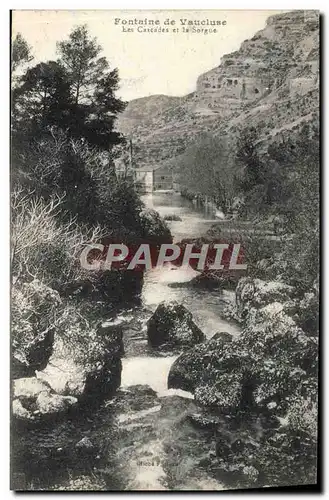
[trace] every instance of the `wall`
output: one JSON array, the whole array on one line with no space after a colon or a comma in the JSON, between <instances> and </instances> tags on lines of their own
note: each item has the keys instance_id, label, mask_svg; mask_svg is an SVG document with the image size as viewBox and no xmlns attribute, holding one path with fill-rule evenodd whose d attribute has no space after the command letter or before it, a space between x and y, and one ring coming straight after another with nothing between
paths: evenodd
<instances>
[{"instance_id":1,"label":"wall","mask_svg":"<svg viewBox=\"0 0 329 500\"><path fill-rule=\"evenodd\" d=\"M136 170L135 173L135 182L139 191L142 192L152 192L154 187L153 184L153 171L140 171Z\"/></svg>"},{"instance_id":2,"label":"wall","mask_svg":"<svg viewBox=\"0 0 329 500\"><path fill-rule=\"evenodd\" d=\"M170 168L163 167L154 171L154 190L159 189L166 190L173 189L173 179L172 172Z\"/></svg>"}]
</instances>

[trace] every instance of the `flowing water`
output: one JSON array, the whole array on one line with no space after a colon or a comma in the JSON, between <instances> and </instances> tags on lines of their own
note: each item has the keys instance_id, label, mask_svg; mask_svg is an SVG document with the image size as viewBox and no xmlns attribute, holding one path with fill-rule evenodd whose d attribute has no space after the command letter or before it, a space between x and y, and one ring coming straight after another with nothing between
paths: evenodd
<instances>
[{"instance_id":1,"label":"flowing water","mask_svg":"<svg viewBox=\"0 0 329 500\"><path fill-rule=\"evenodd\" d=\"M125 472L126 483L123 488L140 490L179 489L222 489L222 485L203 472L195 469L195 457L189 455L189 446L184 452L184 441L193 442L200 447L200 458L202 454L200 439L196 432L185 428L183 432L176 429L177 435L171 436L172 426L188 408L195 410L192 394L179 390L167 389L167 378L171 366L179 354L170 352L160 353L151 349L147 344L146 331L146 322L159 303L165 300L176 300L192 312L194 320L209 339L217 332L225 331L237 336L239 332L238 327L222 319L221 314L223 308L232 298L232 292L222 292L196 289L191 287L171 287L173 283L188 281L199 273L192 270L184 270L170 266L149 271L145 275L142 295L143 311L129 317L122 315L123 323L131 319L135 327L126 327L124 336L125 352L122 375L122 389L130 394L135 385L149 386L158 394L153 406L139 409L133 412L130 407L117 418L127 427L121 456L126 465ZM214 212L197 206L175 193L157 192L144 197L143 201L148 207L157 210L161 216L176 215L180 217L181 221L167 221L175 242L187 238L197 238L205 234L215 220ZM182 440L182 453L186 455L180 458L179 463L172 459L172 444L177 438ZM135 395L136 400L141 395ZM201 441L207 440L201 436Z\"/></svg>"},{"instance_id":2,"label":"flowing water","mask_svg":"<svg viewBox=\"0 0 329 500\"><path fill-rule=\"evenodd\" d=\"M218 331L227 331L234 335L240 334L238 327L223 320L221 314L223 308L232 298L232 292L205 291L190 287L171 287L173 283L188 281L197 273L168 266L162 269L153 269L145 274L142 296L142 306L135 309L121 311L114 321L123 325L125 355L122 360L122 378L121 387L114 398L106 402L99 408L57 426L50 436L48 431L39 430L25 437L27 454L21 461L29 463L29 448L35 438L47 451L51 445L54 463L43 471L37 466L37 470L30 470L30 480L38 490L51 482L56 488L73 489L142 490L223 490L222 484L211 476L206 469L199 466L202 460L209 460L209 453L214 453L214 441L212 436L186 422L186 415L198 411L192 394L179 390L167 389L167 378L171 366L180 352L160 352L149 347L147 341L147 321L162 300L175 300L187 307L193 315L194 320L209 339ZM213 212L205 210L182 198L179 194L157 192L143 198L146 206L153 208L162 216L176 214L182 220L168 222L175 242L187 237L197 238L205 234L215 219ZM81 439L88 439L95 447L87 451L89 456L69 453Z\"/></svg>"},{"instance_id":3,"label":"flowing water","mask_svg":"<svg viewBox=\"0 0 329 500\"><path fill-rule=\"evenodd\" d=\"M168 265L168 267L154 268L146 273L142 292L142 303L147 310L154 311L160 302L175 300L182 304L192 312L194 320L205 334L207 338L211 338L216 332L226 331L234 335L239 333L237 326L221 319L221 312L228 301L232 300L233 292L225 291L220 295L217 291L201 290L190 287L171 287L175 283L189 281L199 273L190 268L185 270ZM180 241L184 238L197 238L205 234L214 222L215 218L213 210L195 206L194 204L177 193L165 192L155 192L142 198L147 207L156 209L162 217L175 214L180 217L181 221L167 221L175 242ZM135 384L146 383L157 391L163 391L166 387L166 378L173 360L178 356L163 357L154 359L154 353L148 351L145 333L147 328L141 319L144 336L134 340L126 338L125 346L130 355L124 362L124 367L122 375L122 382L124 386ZM144 349L137 345L145 346L145 356L139 355ZM134 348L138 354L134 357ZM148 313L145 319L150 317Z\"/></svg>"}]
</instances>

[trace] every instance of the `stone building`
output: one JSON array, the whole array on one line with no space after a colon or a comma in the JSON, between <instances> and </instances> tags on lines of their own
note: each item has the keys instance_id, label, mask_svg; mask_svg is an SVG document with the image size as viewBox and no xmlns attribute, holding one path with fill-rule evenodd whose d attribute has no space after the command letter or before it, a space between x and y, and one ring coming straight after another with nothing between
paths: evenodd
<instances>
[{"instance_id":1,"label":"stone building","mask_svg":"<svg viewBox=\"0 0 329 500\"><path fill-rule=\"evenodd\" d=\"M160 166L154 170L154 189L157 190L172 190L173 188L173 180L174 182L172 170L170 167L166 166Z\"/></svg>"},{"instance_id":2,"label":"stone building","mask_svg":"<svg viewBox=\"0 0 329 500\"><path fill-rule=\"evenodd\" d=\"M174 189L179 190L179 185L175 176L171 168L167 166L161 166L155 167L148 166L135 169L134 174L134 180L137 190L142 193L148 193L159 190L172 190Z\"/></svg>"},{"instance_id":3,"label":"stone building","mask_svg":"<svg viewBox=\"0 0 329 500\"><path fill-rule=\"evenodd\" d=\"M134 170L134 179L135 185L137 189L140 193L149 193L153 191L154 189L154 168L150 167L141 167L139 168Z\"/></svg>"}]
</instances>

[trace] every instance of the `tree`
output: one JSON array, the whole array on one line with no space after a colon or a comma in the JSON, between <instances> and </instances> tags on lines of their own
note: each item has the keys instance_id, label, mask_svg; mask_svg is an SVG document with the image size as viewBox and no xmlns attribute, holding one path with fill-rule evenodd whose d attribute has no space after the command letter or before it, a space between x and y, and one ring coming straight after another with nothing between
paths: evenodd
<instances>
[{"instance_id":1,"label":"tree","mask_svg":"<svg viewBox=\"0 0 329 500\"><path fill-rule=\"evenodd\" d=\"M23 128L33 136L49 133L49 127L53 126L64 131L68 137L78 140L82 138L90 145L105 150L111 149L113 145L123 142L123 138L114 130L114 124L117 113L123 110L125 105L121 100L115 97L118 86L119 78L117 69L110 69L106 58L98 57L101 50L95 39L90 38L86 26L81 26L72 31L67 41L58 42L59 60L41 63L32 68L28 69L20 79L19 85L13 90L13 128L18 133Z\"/></svg>"},{"instance_id":2,"label":"tree","mask_svg":"<svg viewBox=\"0 0 329 500\"><path fill-rule=\"evenodd\" d=\"M226 137L214 137L208 134L203 134L195 144L187 148L186 152L182 156L177 167L180 173L180 178L181 184L191 192L212 198L216 203L225 212L230 211L234 195L233 188L233 156L231 152L231 146Z\"/></svg>"},{"instance_id":3,"label":"tree","mask_svg":"<svg viewBox=\"0 0 329 500\"><path fill-rule=\"evenodd\" d=\"M58 126L65 129L68 124L68 118L71 106L70 85L64 70L59 64L53 61L45 63L41 63L27 70L25 74L21 77L20 84L13 92L13 128L18 132L24 127L25 131L34 136L39 136L48 131L51 126Z\"/></svg>"},{"instance_id":4,"label":"tree","mask_svg":"<svg viewBox=\"0 0 329 500\"><path fill-rule=\"evenodd\" d=\"M123 111L125 104L114 95L118 87L119 78L117 69L110 70L109 64L105 57L99 57L101 49L95 38L90 37L86 26L79 26L72 31L68 40L62 41L57 44L57 48L59 55L58 63L64 67L69 82L72 100L72 109L70 125L70 134L74 137L85 137L88 142L103 149L108 149L121 141L119 134L113 131L114 121L117 113Z\"/></svg>"},{"instance_id":5,"label":"tree","mask_svg":"<svg viewBox=\"0 0 329 500\"><path fill-rule=\"evenodd\" d=\"M252 127L243 130L238 139L236 159L242 168L241 185L242 189L247 192L257 185L262 184L263 180L263 176L262 173L263 167L257 148L257 133L256 128Z\"/></svg>"},{"instance_id":6,"label":"tree","mask_svg":"<svg viewBox=\"0 0 329 500\"><path fill-rule=\"evenodd\" d=\"M96 38L90 39L87 28L84 24L83 26L76 27L71 33L68 40L62 41L57 43L57 49L59 54L59 58L58 62L64 66L71 83L71 90L76 104L90 104L96 84L102 77L105 71L109 66L105 57L97 58L102 49L97 43Z\"/></svg>"},{"instance_id":7,"label":"tree","mask_svg":"<svg viewBox=\"0 0 329 500\"><path fill-rule=\"evenodd\" d=\"M253 126L242 130L237 140L236 156L235 159L237 167L237 173L235 177L235 188L244 201L240 208L240 216L253 215L258 214L264 210L267 210L268 198L268 192L266 182L266 173L267 169L264 154L259 151L258 138L257 131Z\"/></svg>"},{"instance_id":8,"label":"tree","mask_svg":"<svg viewBox=\"0 0 329 500\"><path fill-rule=\"evenodd\" d=\"M16 71L21 64L27 63L33 60L33 56L31 54L31 50L28 44L21 34L17 33L12 45L12 72Z\"/></svg>"}]
</instances>

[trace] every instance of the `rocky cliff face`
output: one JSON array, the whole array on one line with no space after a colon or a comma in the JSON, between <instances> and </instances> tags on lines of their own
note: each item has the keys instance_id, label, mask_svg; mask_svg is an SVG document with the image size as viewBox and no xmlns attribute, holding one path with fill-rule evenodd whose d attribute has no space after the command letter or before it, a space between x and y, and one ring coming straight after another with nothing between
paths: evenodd
<instances>
[{"instance_id":1,"label":"rocky cliff face","mask_svg":"<svg viewBox=\"0 0 329 500\"><path fill-rule=\"evenodd\" d=\"M261 139L274 137L288 129L297 129L306 121L315 119L318 113L319 59L319 19L316 11L294 11L269 17L265 28L254 35L252 39L244 41L238 51L223 56L219 66L201 75L197 80L196 91L184 97L152 96L131 101L124 112L119 118L117 128L124 134L131 135L136 146L135 158L138 165L145 166L160 164L174 165L176 157L184 152L185 148L202 132L213 134L234 133L239 129L251 124L259 129Z\"/></svg>"}]
</instances>

